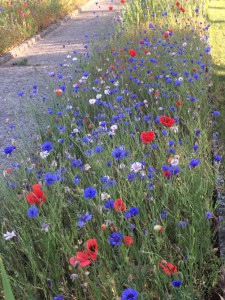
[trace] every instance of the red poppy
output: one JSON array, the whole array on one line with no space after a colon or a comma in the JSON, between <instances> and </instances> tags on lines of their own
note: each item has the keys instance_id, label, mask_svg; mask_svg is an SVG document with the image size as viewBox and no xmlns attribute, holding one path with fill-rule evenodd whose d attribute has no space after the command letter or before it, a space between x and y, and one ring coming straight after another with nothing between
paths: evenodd
<instances>
[{"instance_id":1,"label":"red poppy","mask_svg":"<svg viewBox=\"0 0 225 300\"><path fill-rule=\"evenodd\" d=\"M161 116L160 119L160 123L162 124L166 127L172 127L172 126L175 122L175 120L167 116Z\"/></svg>"},{"instance_id":2,"label":"red poppy","mask_svg":"<svg viewBox=\"0 0 225 300\"><path fill-rule=\"evenodd\" d=\"M171 172L168 170L164 171L163 172L164 177L168 178L169 179L171 175Z\"/></svg>"},{"instance_id":3,"label":"red poppy","mask_svg":"<svg viewBox=\"0 0 225 300\"><path fill-rule=\"evenodd\" d=\"M124 4L125 2L125 0L120 0L120 2Z\"/></svg>"},{"instance_id":4,"label":"red poppy","mask_svg":"<svg viewBox=\"0 0 225 300\"><path fill-rule=\"evenodd\" d=\"M40 189L40 185L38 184L36 184L32 186L33 190L33 192L28 193L26 197L27 201L31 204L35 204L40 205L45 202L46 198L46 196L42 190Z\"/></svg>"},{"instance_id":5,"label":"red poppy","mask_svg":"<svg viewBox=\"0 0 225 300\"><path fill-rule=\"evenodd\" d=\"M165 32L164 33L164 37L167 38L169 37L169 32L167 31Z\"/></svg>"},{"instance_id":6,"label":"red poppy","mask_svg":"<svg viewBox=\"0 0 225 300\"><path fill-rule=\"evenodd\" d=\"M137 52L133 49L130 49L129 52L130 56L134 57L137 56Z\"/></svg>"},{"instance_id":7,"label":"red poppy","mask_svg":"<svg viewBox=\"0 0 225 300\"><path fill-rule=\"evenodd\" d=\"M72 266L75 266L78 262L80 267L85 267L91 264L91 261L89 259L88 254L81 252L77 252L77 255L73 257L71 257L69 261Z\"/></svg>"},{"instance_id":8,"label":"red poppy","mask_svg":"<svg viewBox=\"0 0 225 300\"><path fill-rule=\"evenodd\" d=\"M148 144L152 141L154 140L155 135L153 131L145 131L147 132L142 132L141 135L141 139L144 144Z\"/></svg>"},{"instance_id":9,"label":"red poppy","mask_svg":"<svg viewBox=\"0 0 225 300\"><path fill-rule=\"evenodd\" d=\"M113 6L109 6L109 10L113 10Z\"/></svg>"},{"instance_id":10,"label":"red poppy","mask_svg":"<svg viewBox=\"0 0 225 300\"><path fill-rule=\"evenodd\" d=\"M123 198L118 198L120 199L115 200L114 205L114 209L117 211L123 211L121 212L125 211L126 208L124 203L122 199Z\"/></svg>"},{"instance_id":11,"label":"red poppy","mask_svg":"<svg viewBox=\"0 0 225 300\"><path fill-rule=\"evenodd\" d=\"M112 231L117 231L118 230L117 227L113 226L111 226L110 229Z\"/></svg>"},{"instance_id":12,"label":"red poppy","mask_svg":"<svg viewBox=\"0 0 225 300\"><path fill-rule=\"evenodd\" d=\"M166 260L161 260L161 263L159 263L156 265L162 267L162 268L166 275L170 275L179 273L178 272L178 270L177 266L174 265L169 262L165 261Z\"/></svg>"},{"instance_id":13,"label":"red poppy","mask_svg":"<svg viewBox=\"0 0 225 300\"><path fill-rule=\"evenodd\" d=\"M176 4L177 8L178 7L180 6L180 2L177 1Z\"/></svg>"},{"instance_id":14,"label":"red poppy","mask_svg":"<svg viewBox=\"0 0 225 300\"><path fill-rule=\"evenodd\" d=\"M85 249L84 253L88 254L89 258L93 259L91 260L95 260L97 259L98 249L98 244L96 240L97 239L90 239L86 241L87 247L87 249Z\"/></svg>"},{"instance_id":15,"label":"red poppy","mask_svg":"<svg viewBox=\"0 0 225 300\"><path fill-rule=\"evenodd\" d=\"M125 51L122 49L119 50L120 54L121 53Z\"/></svg>"},{"instance_id":16,"label":"red poppy","mask_svg":"<svg viewBox=\"0 0 225 300\"><path fill-rule=\"evenodd\" d=\"M180 10L180 11L184 13L185 11L185 9L181 7Z\"/></svg>"},{"instance_id":17,"label":"red poppy","mask_svg":"<svg viewBox=\"0 0 225 300\"><path fill-rule=\"evenodd\" d=\"M123 241L126 246L132 246L134 243L134 241L132 237L128 236L124 236Z\"/></svg>"},{"instance_id":18,"label":"red poppy","mask_svg":"<svg viewBox=\"0 0 225 300\"><path fill-rule=\"evenodd\" d=\"M176 101L176 106L178 106L178 107L183 105L183 102L181 100L177 100L179 101Z\"/></svg>"},{"instance_id":19,"label":"red poppy","mask_svg":"<svg viewBox=\"0 0 225 300\"><path fill-rule=\"evenodd\" d=\"M12 169L11 168L7 168L6 171L8 173L12 173Z\"/></svg>"},{"instance_id":20,"label":"red poppy","mask_svg":"<svg viewBox=\"0 0 225 300\"><path fill-rule=\"evenodd\" d=\"M56 92L56 94L60 95L64 92L60 89L58 89L54 92Z\"/></svg>"},{"instance_id":21,"label":"red poppy","mask_svg":"<svg viewBox=\"0 0 225 300\"><path fill-rule=\"evenodd\" d=\"M144 49L143 51L146 55L149 51L147 49Z\"/></svg>"}]
</instances>

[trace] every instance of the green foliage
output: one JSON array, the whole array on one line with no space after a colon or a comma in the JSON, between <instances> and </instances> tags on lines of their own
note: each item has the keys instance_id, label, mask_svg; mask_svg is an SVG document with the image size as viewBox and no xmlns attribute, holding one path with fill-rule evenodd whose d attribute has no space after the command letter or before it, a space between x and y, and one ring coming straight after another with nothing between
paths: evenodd
<instances>
[{"instance_id":1,"label":"green foliage","mask_svg":"<svg viewBox=\"0 0 225 300\"><path fill-rule=\"evenodd\" d=\"M6 300L15 300L14 296L13 295L9 281L5 270L3 262L1 256L0 258L0 262L1 278L4 291L4 296Z\"/></svg>"}]
</instances>

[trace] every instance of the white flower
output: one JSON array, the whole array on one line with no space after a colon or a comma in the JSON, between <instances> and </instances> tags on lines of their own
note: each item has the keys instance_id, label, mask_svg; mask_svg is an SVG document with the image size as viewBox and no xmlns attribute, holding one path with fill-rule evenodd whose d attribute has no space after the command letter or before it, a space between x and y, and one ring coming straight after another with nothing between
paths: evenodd
<instances>
[{"instance_id":1,"label":"white flower","mask_svg":"<svg viewBox=\"0 0 225 300\"><path fill-rule=\"evenodd\" d=\"M71 55L67 55L67 58L71 58Z\"/></svg>"},{"instance_id":2,"label":"white flower","mask_svg":"<svg viewBox=\"0 0 225 300\"><path fill-rule=\"evenodd\" d=\"M104 200L102 201L110 199L112 197L110 195L105 192L101 193L101 200Z\"/></svg>"},{"instance_id":3,"label":"white flower","mask_svg":"<svg viewBox=\"0 0 225 300\"><path fill-rule=\"evenodd\" d=\"M41 226L42 230L46 232L50 231L49 230L49 224L45 223L42 223Z\"/></svg>"},{"instance_id":4,"label":"white flower","mask_svg":"<svg viewBox=\"0 0 225 300\"><path fill-rule=\"evenodd\" d=\"M117 133L114 131L109 131L108 134L109 136L113 136Z\"/></svg>"},{"instance_id":5,"label":"white flower","mask_svg":"<svg viewBox=\"0 0 225 300\"><path fill-rule=\"evenodd\" d=\"M79 129L75 128L74 130L73 128L73 133L79 133Z\"/></svg>"},{"instance_id":6,"label":"white flower","mask_svg":"<svg viewBox=\"0 0 225 300\"><path fill-rule=\"evenodd\" d=\"M65 192L67 193L71 192L71 190L67 185L65 188Z\"/></svg>"},{"instance_id":7,"label":"white flower","mask_svg":"<svg viewBox=\"0 0 225 300\"><path fill-rule=\"evenodd\" d=\"M126 167L126 165L122 163L122 164L119 165L120 170L121 169L125 169Z\"/></svg>"},{"instance_id":8,"label":"white flower","mask_svg":"<svg viewBox=\"0 0 225 300\"><path fill-rule=\"evenodd\" d=\"M94 104L96 103L96 99L91 99L90 98L89 103L93 105Z\"/></svg>"},{"instance_id":9,"label":"white flower","mask_svg":"<svg viewBox=\"0 0 225 300\"><path fill-rule=\"evenodd\" d=\"M138 171L142 170L143 165L139 162L136 162L132 164L131 167L131 171L133 171L135 173L140 172Z\"/></svg>"},{"instance_id":10,"label":"white flower","mask_svg":"<svg viewBox=\"0 0 225 300\"><path fill-rule=\"evenodd\" d=\"M84 166L84 170L87 171L92 167L88 164L85 164Z\"/></svg>"},{"instance_id":11,"label":"white flower","mask_svg":"<svg viewBox=\"0 0 225 300\"><path fill-rule=\"evenodd\" d=\"M108 89L104 90L104 94L107 95L111 94L110 93L110 91L111 90Z\"/></svg>"},{"instance_id":12,"label":"white flower","mask_svg":"<svg viewBox=\"0 0 225 300\"><path fill-rule=\"evenodd\" d=\"M102 94L97 94L96 97L96 99L98 99L102 98Z\"/></svg>"},{"instance_id":13,"label":"white flower","mask_svg":"<svg viewBox=\"0 0 225 300\"><path fill-rule=\"evenodd\" d=\"M119 81L116 81L114 84L114 86L119 86Z\"/></svg>"},{"instance_id":14,"label":"white flower","mask_svg":"<svg viewBox=\"0 0 225 300\"><path fill-rule=\"evenodd\" d=\"M175 133L179 132L178 131L178 126L172 126L170 129Z\"/></svg>"},{"instance_id":15,"label":"white flower","mask_svg":"<svg viewBox=\"0 0 225 300\"><path fill-rule=\"evenodd\" d=\"M103 70L100 68L98 68L97 71L100 72Z\"/></svg>"},{"instance_id":16,"label":"white flower","mask_svg":"<svg viewBox=\"0 0 225 300\"><path fill-rule=\"evenodd\" d=\"M110 128L113 132L117 130L118 128L119 127L115 124L110 127Z\"/></svg>"},{"instance_id":17,"label":"white flower","mask_svg":"<svg viewBox=\"0 0 225 300\"><path fill-rule=\"evenodd\" d=\"M49 156L49 152L47 151L44 151L40 152L40 157L44 159L45 158Z\"/></svg>"},{"instance_id":18,"label":"white flower","mask_svg":"<svg viewBox=\"0 0 225 300\"><path fill-rule=\"evenodd\" d=\"M51 164L52 167L57 167L57 163L54 159Z\"/></svg>"},{"instance_id":19,"label":"white flower","mask_svg":"<svg viewBox=\"0 0 225 300\"><path fill-rule=\"evenodd\" d=\"M179 81L183 81L183 77L179 77L178 79Z\"/></svg>"},{"instance_id":20,"label":"white flower","mask_svg":"<svg viewBox=\"0 0 225 300\"><path fill-rule=\"evenodd\" d=\"M78 279L78 274L71 274L70 278L73 282L74 281Z\"/></svg>"},{"instance_id":21,"label":"white flower","mask_svg":"<svg viewBox=\"0 0 225 300\"><path fill-rule=\"evenodd\" d=\"M78 58L77 57L73 57L72 59L73 61L77 61Z\"/></svg>"},{"instance_id":22,"label":"white flower","mask_svg":"<svg viewBox=\"0 0 225 300\"><path fill-rule=\"evenodd\" d=\"M185 47L187 46L187 43L183 43L182 46Z\"/></svg>"},{"instance_id":23,"label":"white flower","mask_svg":"<svg viewBox=\"0 0 225 300\"><path fill-rule=\"evenodd\" d=\"M175 159L172 159L170 163L172 166L176 166L179 165L179 159L177 158L173 158Z\"/></svg>"},{"instance_id":24,"label":"white flower","mask_svg":"<svg viewBox=\"0 0 225 300\"><path fill-rule=\"evenodd\" d=\"M12 232L7 231L4 235L4 239L7 240L11 240L14 236L15 238L16 234L13 230Z\"/></svg>"}]
</instances>

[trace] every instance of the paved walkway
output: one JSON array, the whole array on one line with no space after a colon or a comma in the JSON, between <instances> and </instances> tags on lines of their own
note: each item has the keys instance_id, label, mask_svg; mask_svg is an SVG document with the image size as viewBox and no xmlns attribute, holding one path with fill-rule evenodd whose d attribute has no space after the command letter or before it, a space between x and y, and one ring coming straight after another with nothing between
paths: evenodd
<instances>
[{"instance_id":1,"label":"paved walkway","mask_svg":"<svg viewBox=\"0 0 225 300\"><path fill-rule=\"evenodd\" d=\"M104 33L109 32L105 29L113 30L113 20L116 14L116 8L118 8L119 0L105 0L95 1L91 0L81 8L80 14L72 18L26 50L16 58L0 66L0 124L0 173L4 168L9 166L9 162L3 150L6 146L11 145L11 136L15 134L15 129L11 130L9 125L13 124L17 125L25 136L26 140L33 139L35 135L34 132L35 124L27 117L26 110L34 100L31 96L33 89L33 84L38 86L39 101L43 102L43 95L48 94L48 88L49 72L62 73L65 75L71 69L67 67L69 59L65 58L75 50L79 53L86 51L85 46L89 41L97 38L100 32ZM24 67L16 65L24 59L27 59L27 63ZM17 96L19 91L23 91L24 95L21 97ZM113 6L113 11L109 10L108 6ZM79 61L78 59L77 64L78 69ZM21 145L21 137L19 140Z\"/></svg>"}]
</instances>

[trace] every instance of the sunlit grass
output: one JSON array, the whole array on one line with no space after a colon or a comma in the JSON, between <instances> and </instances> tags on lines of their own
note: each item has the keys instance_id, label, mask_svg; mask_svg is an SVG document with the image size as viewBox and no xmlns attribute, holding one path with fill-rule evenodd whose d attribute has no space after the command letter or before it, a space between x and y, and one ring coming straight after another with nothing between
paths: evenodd
<instances>
[{"instance_id":1,"label":"sunlit grass","mask_svg":"<svg viewBox=\"0 0 225 300\"><path fill-rule=\"evenodd\" d=\"M225 141L225 125L224 121L225 117L224 105L225 97L225 87L224 83L225 79L225 53L224 49L225 33L225 0L221 1L209 1L208 12L208 20L210 24L210 42L212 49L213 74L213 86L214 84L213 90L214 96L216 100L216 104L221 113L221 117L219 123L221 129L220 131L222 140Z\"/></svg>"},{"instance_id":2,"label":"sunlit grass","mask_svg":"<svg viewBox=\"0 0 225 300\"><path fill-rule=\"evenodd\" d=\"M0 55L8 51L41 30L42 30L48 26L88 1L86 0L58 0L50 1L52 0L34 1L30 0L26 1L19 0L19 1L14 0L10 1L4 1L0 0Z\"/></svg>"}]
</instances>

